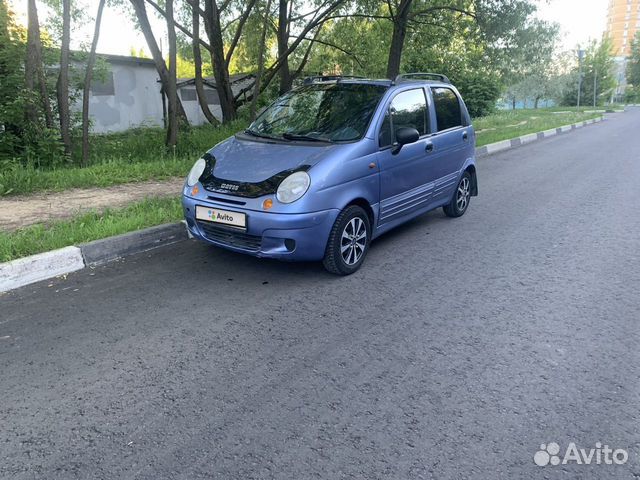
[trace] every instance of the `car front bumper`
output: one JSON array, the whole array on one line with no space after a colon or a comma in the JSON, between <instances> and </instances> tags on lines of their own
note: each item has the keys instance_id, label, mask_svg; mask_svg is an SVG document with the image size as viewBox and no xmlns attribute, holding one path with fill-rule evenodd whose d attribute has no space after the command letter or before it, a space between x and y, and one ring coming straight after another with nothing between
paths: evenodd
<instances>
[{"instance_id":1,"label":"car front bumper","mask_svg":"<svg viewBox=\"0 0 640 480\"><path fill-rule=\"evenodd\" d=\"M330 231L339 213L339 209L333 209L308 213L275 213L248 209L225 203L183 195L182 199L183 211L189 232L197 239L233 251L261 257L295 261L317 261L323 258ZM195 219L196 205L244 213L247 218L247 229L241 229Z\"/></svg>"}]
</instances>

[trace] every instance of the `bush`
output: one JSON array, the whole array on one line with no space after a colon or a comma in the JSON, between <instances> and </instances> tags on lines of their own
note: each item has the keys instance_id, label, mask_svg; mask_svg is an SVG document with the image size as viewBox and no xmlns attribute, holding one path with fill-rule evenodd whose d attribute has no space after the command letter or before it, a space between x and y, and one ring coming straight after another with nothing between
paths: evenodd
<instances>
[{"instance_id":1,"label":"bush","mask_svg":"<svg viewBox=\"0 0 640 480\"><path fill-rule=\"evenodd\" d=\"M636 87L629 86L625 91L625 97L624 99L625 103L631 103L635 104L640 103L640 86L636 86Z\"/></svg>"},{"instance_id":2,"label":"bush","mask_svg":"<svg viewBox=\"0 0 640 480\"><path fill-rule=\"evenodd\" d=\"M490 75L477 72L471 72L454 77L452 80L460 92L465 102L471 116L474 118L488 115L494 112L496 108L496 104L501 92L501 88L500 83L496 77Z\"/></svg>"}]
</instances>

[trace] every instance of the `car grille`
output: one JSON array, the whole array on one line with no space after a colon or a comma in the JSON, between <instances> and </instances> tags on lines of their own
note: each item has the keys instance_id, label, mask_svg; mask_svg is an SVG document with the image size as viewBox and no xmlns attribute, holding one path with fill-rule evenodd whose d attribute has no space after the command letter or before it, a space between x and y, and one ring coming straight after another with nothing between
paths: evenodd
<instances>
[{"instance_id":1,"label":"car grille","mask_svg":"<svg viewBox=\"0 0 640 480\"><path fill-rule=\"evenodd\" d=\"M219 243L226 245L251 251L259 251L261 244L261 237L247 234L241 231L230 228L223 227L205 222L197 222L200 229L207 239Z\"/></svg>"}]
</instances>

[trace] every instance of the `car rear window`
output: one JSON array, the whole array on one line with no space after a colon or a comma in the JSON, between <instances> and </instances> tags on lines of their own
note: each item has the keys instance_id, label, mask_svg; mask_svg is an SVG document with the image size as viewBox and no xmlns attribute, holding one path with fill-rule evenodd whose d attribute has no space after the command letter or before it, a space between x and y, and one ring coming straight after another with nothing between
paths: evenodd
<instances>
[{"instance_id":1,"label":"car rear window","mask_svg":"<svg viewBox=\"0 0 640 480\"><path fill-rule=\"evenodd\" d=\"M457 95L450 88L442 87L432 87L432 92L435 108L437 123L437 127L438 131L445 130L463 125L462 120L462 112Z\"/></svg>"}]
</instances>

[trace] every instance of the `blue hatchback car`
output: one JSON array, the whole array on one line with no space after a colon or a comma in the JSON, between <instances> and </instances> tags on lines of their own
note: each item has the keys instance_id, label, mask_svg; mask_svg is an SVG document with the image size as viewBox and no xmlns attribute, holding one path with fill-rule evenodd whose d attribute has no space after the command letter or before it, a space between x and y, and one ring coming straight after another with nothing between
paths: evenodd
<instances>
[{"instance_id":1,"label":"blue hatchback car","mask_svg":"<svg viewBox=\"0 0 640 480\"><path fill-rule=\"evenodd\" d=\"M329 272L342 275L352 274L362 265L372 240L392 228L430 210L441 207L449 217L459 217L468 210L470 198L478 192L475 161L475 134L465 105L457 90L444 75L419 73L398 76L394 81L341 77L316 77L306 80L304 85L283 95L261 113L248 129L216 145L193 165L184 186L182 203L188 228L193 236L211 244L241 253L284 260L322 261Z\"/></svg>"}]
</instances>

